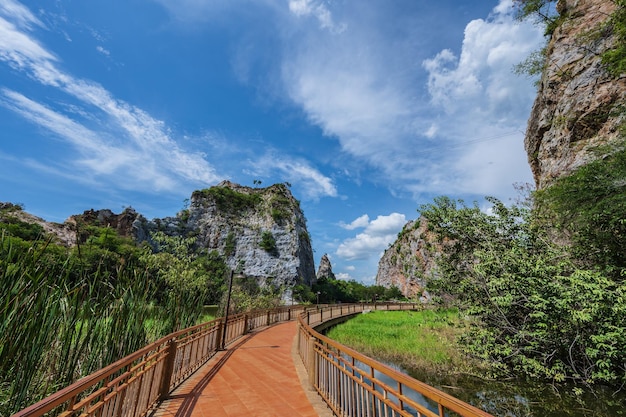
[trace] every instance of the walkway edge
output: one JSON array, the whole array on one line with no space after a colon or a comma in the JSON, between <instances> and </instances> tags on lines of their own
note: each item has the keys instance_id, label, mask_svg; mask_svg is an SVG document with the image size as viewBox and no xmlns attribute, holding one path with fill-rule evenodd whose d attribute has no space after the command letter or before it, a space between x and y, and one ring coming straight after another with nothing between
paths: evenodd
<instances>
[{"instance_id":1,"label":"walkway edge","mask_svg":"<svg viewBox=\"0 0 626 417\"><path fill-rule=\"evenodd\" d=\"M301 385L307 398L318 415L320 417L334 417L335 415L315 389L309 382L306 369L298 353L297 341L298 337L298 333L297 332L292 345L291 353L293 362Z\"/></svg>"}]
</instances>

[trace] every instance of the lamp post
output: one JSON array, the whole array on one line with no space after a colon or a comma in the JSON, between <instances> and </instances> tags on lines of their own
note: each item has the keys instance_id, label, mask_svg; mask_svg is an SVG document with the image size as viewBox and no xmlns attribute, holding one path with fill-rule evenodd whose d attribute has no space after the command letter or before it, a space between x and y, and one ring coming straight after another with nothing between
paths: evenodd
<instances>
[{"instance_id":1,"label":"lamp post","mask_svg":"<svg viewBox=\"0 0 626 417\"><path fill-rule=\"evenodd\" d=\"M317 300L317 305L319 305L320 291L318 291L316 292Z\"/></svg>"},{"instance_id":2,"label":"lamp post","mask_svg":"<svg viewBox=\"0 0 626 417\"><path fill-rule=\"evenodd\" d=\"M230 270L227 298L225 311L222 333L221 350L225 350L226 336L228 318L229 314L231 297L232 291L234 274L234 270ZM242 277L242 275L238 273L237 278Z\"/></svg>"}]
</instances>

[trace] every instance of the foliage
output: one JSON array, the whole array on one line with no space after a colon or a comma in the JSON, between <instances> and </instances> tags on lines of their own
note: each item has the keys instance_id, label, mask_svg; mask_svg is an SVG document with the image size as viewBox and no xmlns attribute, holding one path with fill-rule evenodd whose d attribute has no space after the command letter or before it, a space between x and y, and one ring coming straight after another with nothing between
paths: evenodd
<instances>
[{"instance_id":1,"label":"foliage","mask_svg":"<svg viewBox=\"0 0 626 417\"><path fill-rule=\"evenodd\" d=\"M618 78L622 74L626 73L626 0L613 0L617 7L617 8L611 16L609 20L608 24L616 38L615 45L611 48L602 54L602 63L606 66L609 73Z\"/></svg>"},{"instance_id":2,"label":"foliage","mask_svg":"<svg viewBox=\"0 0 626 417\"><path fill-rule=\"evenodd\" d=\"M445 243L437 261L437 278L430 281L428 287L437 296L458 306L464 314L475 317L478 321L464 339L467 351L495 365L495 371L537 378L546 378L557 382L569 379L590 383L599 382L619 385L626 382L622 368L626 360L626 324L623 320L626 286L599 271L579 268L571 258L566 248L552 243L545 225L537 222L531 209L515 206L507 207L497 199L487 198L492 205L486 213L476 205L471 207L441 196L432 204L422 206L420 210L439 241Z\"/></svg>"},{"instance_id":3,"label":"foliage","mask_svg":"<svg viewBox=\"0 0 626 417\"><path fill-rule=\"evenodd\" d=\"M129 238L120 236L113 228L78 224L78 244L70 249L56 244L51 236L43 236L40 228L7 216L15 208L3 206L1 210L4 222L0 226L0 415L9 415L86 375L93 372L138 349L151 341L177 329L195 324L203 314L203 304L218 302L225 290L224 278L228 269L218 252L202 253L194 249L194 239L167 236L160 232L151 237L158 246L156 253L148 244L137 245Z\"/></svg>"},{"instance_id":4,"label":"foliage","mask_svg":"<svg viewBox=\"0 0 626 417\"><path fill-rule=\"evenodd\" d=\"M296 284L292 289L292 296L295 301L302 303L310 303L315 302L316 295L308 285L302 284Z\"/></svg>"},{"instance_id":5,"label":"foliage","mask_svg":"<svg viewBox=\"0 0 626 417\"><path fill-rule=\"evenodd\" d=\"M514 66L514 70L515 74L520 75L526 75L530 77L539 77L543 72L546 66L546 61L547 47L544 47L539 50L533 51L525 60L518 64Z\"/></svg>"},{"instance_id":6,"label":"foliage","mask_svg":"<svg viewBox=\"0 0 626 417\"><path fill-rule=\"evenodd\" d=\"M0 230L6 230L11 235L26 240L34 240L44 235L44 230L42 226L38 224L25 222L13 217L6 217L0 220Z\"/></svg>"},{"instance_id":7,"label":"foliage","mask_svg":"<svg viewBox=\"0 0 626 417\"><path fill-rule=\"evenodd\" d=\"M543 216L553 219L552 224L560 233L569 236L572 242L572 250L574 257L582 267L598 268L604 273L617 279L622 279L626 274L626 219L623 211L626 206L626 146L616 150L604 149L605 156L579 168L569 176L561 178L552 186L537 193L536 197L537 205Z\"/></svg>"},{"instance_id":8,"label":"foliage","mask_svg":"<svg viewBox=\"0 0 626 417\"><path fill-rule=\"evenodd\" d=\"M261 196L255 192L249 194L236 191L228 187L221 187L218 186L194 192L194 194L198 193L206 197L212 198L215 202L219 210L225 213L236 214L241 214L249 210L256 208L258 204L260 204L262 200Z\"/></svg>"},{"instance_id":9,"label":"foliage","mask_svg":"<svg viewBox=\"0 0 626 417\"><path fill-rule=\"evenodd\" d=\"M29 242L1 233L0 241L0 415L9 415L84 376L145 345L148 339L143 324L151 313L151 299L156 291L154 285L141 270L122 269L118 275L116 286L109 285L110 280L104 272L93 273L84 269L84 263L73 254L47 240Z\"/></svg>"},{"instance_id":10,"label":"foliage","mask_svg":"<svg viewBox=\"0 0 626 417\"><path fill-rule=\"evenodd\" d=\"M310 234L306 231L301 231L299 234L300 240L305 243L310 244L311 244L311 239Z\"/></svg>"},{"instance_id":11,"label":"foliage","mask_svg":"<svg viewBox=\"0 0 626 417\"><path fill-rule=\"evenodd\" d=\"M289 217L291 213L290 206L291 208L291 203L289 199L283 195L279 194L275 194L270 200L270 211L271 215L275 222L280 223Z\"/></svg>"},{"instance_id":12,"label":"foliage","mask_svg":"<svg viewBox=\"0 0 626 417\"><path fill-rule=\"evenodd\" d=\"M263 231L261 235L261 241L259 245L259 246L267 252L271 252L269 253L275 252L277 248L275 239L273 235L270 231Z\"/></svg>"},{"instance_id":13,"label":"foliage","mask_svg":"<svg viewBox=\"0 0 626 417\"><path fill-rule=\"evenodd\" d=\"M262 286L261 287L255 277L240 277L234 276L232 286L231 297L229 307L229 313L232 314L240 313L257 309L266 309L278 307L281 303L281 297L284 289L270 284ZM225 312L227 295L225 292L220 303L220 310L222 314Z\"/></svg>"},{"instance_id":14,"label":"foliage","mask_svg":"<svg viewBox=\"0 0 626 417\"><path fill-rule=\"evenodd\" d=\"M228 257L234 254L236 246L236 240L235 235L232 231L227 234L225 241L224 248L224 255Z\"/></svg>"},{"instance_id":15,"label":"foliage","mask_svg":"<svg viewBox=\"0 0 626 417\"><path fill-rule=\"evenodd\" d=\"M557 13L554 5L558 0L513 0L516 6L517 18L520 20L531 18L535 19L546 27L545 32L546 35L551 35L562 20L562 16Z\"/></svg>"},{"instance_id":16,"label":"foliage","mask_svg":"<svg viewBox=\"0 0 626 417\"><path fill-rule=\"evenodd\" d=\"M377 285L367 286L354 280L345 281L330 277L320 277L311 289L313 298L305 301L317 302L317 296L319 292L319 302L324 304L328 303L345 302L357 302L362 301L369 302L395 300L403 298L400 290L396 287L387 288Z\"/></svg>"},{"instance_id":17,"label":"foliage","mask_svg":"<svg viewBox=\"0 0 626 417\"><path fill-rule=\"evenodd\" d=\"M198 307L215 301L221 294L224 283L223 278L226 272L226 265L215 251L206 256L200 256L192 251L196 238L173 237L167 236L162 232L157 232L151 235L153 240L158 246L158 250L155 254L148 248L141 257L141 261L145 264L147 269L157 278L161 302L167 306L171 322L170 329L172 331L194 324L200 311Z\"/></svg>"}]
</instances>

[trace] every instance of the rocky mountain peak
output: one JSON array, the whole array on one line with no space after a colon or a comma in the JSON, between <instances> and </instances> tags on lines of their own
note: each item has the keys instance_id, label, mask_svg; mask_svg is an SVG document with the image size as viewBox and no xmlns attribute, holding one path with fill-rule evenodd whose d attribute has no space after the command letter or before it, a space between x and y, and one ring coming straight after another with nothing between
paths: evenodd
<instances>
[{"instance_id":1,"label":"rocky mountain peak","mask_svg":"<svg viewBox=\"0 0 626 417\"><path fill-rule=\"evenodd\" d=\"M260 283L271 282L277 285L292 285L299 282L310 284L315 281L315 273L312 249L304 215L301 210L299 201L294 198L287 184L276 184L263 188L253 188L225 181L215 186L207 189L196 191L192 194L189 208L179 213L178 221L168 221L169 228L181 228L197 237L197 244L209 250L214 250L221 254L230 268L251 277L256 277Z\"/></svg>"},{"instance_id":2,"label":"rocky mountain peak","mask_svg":"<svg viewBox=\"0 0 626 417\"><path fill-rule=\"evenodd\" d=\"M332 270L332 266L327 254L324 254L321 259L316 276L317 279L327 278L336 279L335 275Z\"/></svg>"}]
</instances>

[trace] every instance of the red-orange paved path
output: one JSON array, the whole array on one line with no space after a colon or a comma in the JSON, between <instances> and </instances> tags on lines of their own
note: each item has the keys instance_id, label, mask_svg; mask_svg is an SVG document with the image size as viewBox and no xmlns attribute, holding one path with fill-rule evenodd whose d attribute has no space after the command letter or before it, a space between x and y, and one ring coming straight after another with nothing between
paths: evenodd
<instances>
[{"instance_id":1,"label":"red-orange paved path","mask_svg":"<svg viewBox=\"0 0 626 417\"><path fill-rule=\"evenodd\" d=\"M248 416L271 417L285 416L294 417L302 416L317 417L318 413L311 404L300 381L292 353L292 347L297 330L297 322L287 322L247 336L229 347L227 351L219 353L169 396L155 413L155 417L220 416Z\"/></svg>"}]
</instances>

